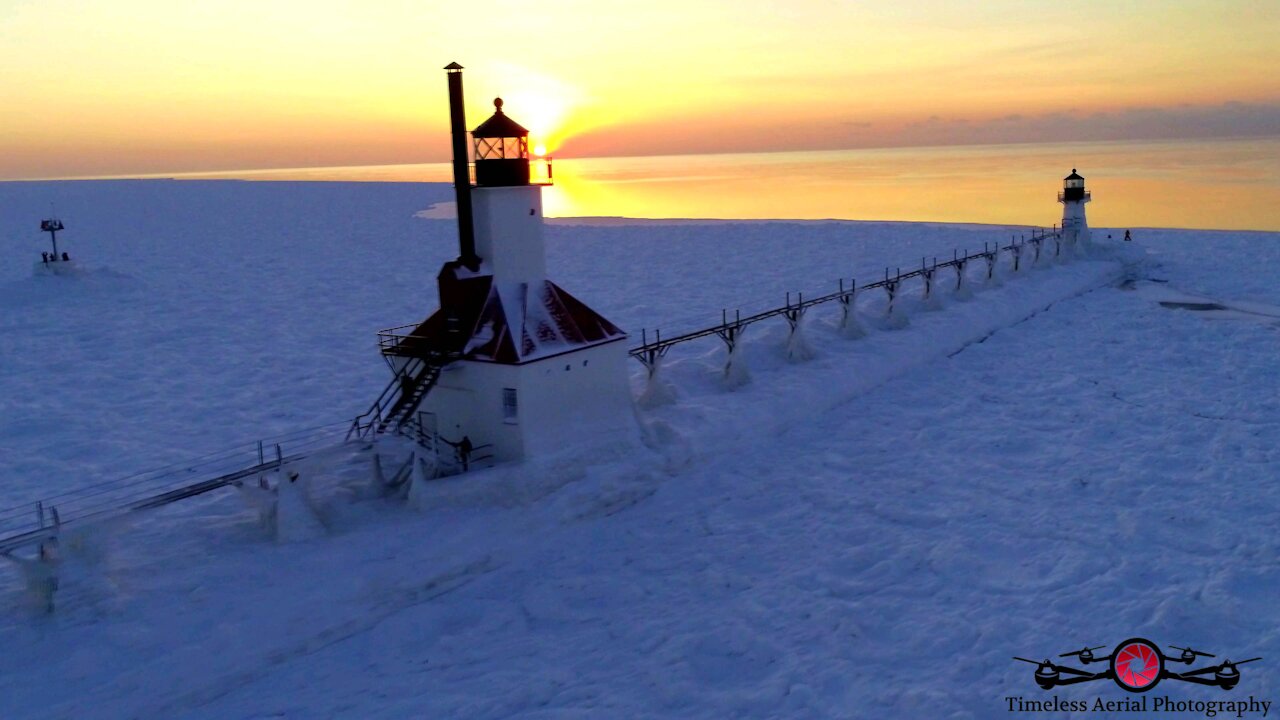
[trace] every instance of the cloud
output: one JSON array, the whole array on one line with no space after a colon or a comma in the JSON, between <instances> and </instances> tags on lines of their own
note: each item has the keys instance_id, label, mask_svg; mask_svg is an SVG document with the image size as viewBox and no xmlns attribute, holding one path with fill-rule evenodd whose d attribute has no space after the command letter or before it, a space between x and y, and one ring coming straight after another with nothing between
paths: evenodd
<instances>
[{"instance_id":1,"label":"cloud","mask_svg":"<svg viewBox=\"0 0 1280 720\"><path fill-rule=\"evenodd\" d=\"M564 156L653 155L700 153L843 149L863 148L1094 141L1125 141L1280 136L1280 103L1252 103L1232 101L1211 105L1176 104L1114 110L1072 109L1041 113L1010 112L987 117L960 116L936 113L916 119L867 121L856 117L835 117L824 122L800 121L793 123L750 118L716 119L721 131L713 134L691 134L688 128L701 122L684 119L652 123L633 123L598 129L569 139L564 146Z\"/></svg>"},{"instance_id":2,"label":"cloud","mask_svg":"<svg viewBox=\"0 0 1280 720\"><path fill-rule=\"evenodd\" d=\"M1280 103L1250 103L1232 101L1214 105L1178 105L1132 108L1109 111L1058 111L1035 115L1015 113L988 119L931 116L924 120L904 123L889 133L885 140L894 145L992 144L1030 142L1198 139L1221 137L1254 137L1280 134Z\"/></svg>"}]
</instances>

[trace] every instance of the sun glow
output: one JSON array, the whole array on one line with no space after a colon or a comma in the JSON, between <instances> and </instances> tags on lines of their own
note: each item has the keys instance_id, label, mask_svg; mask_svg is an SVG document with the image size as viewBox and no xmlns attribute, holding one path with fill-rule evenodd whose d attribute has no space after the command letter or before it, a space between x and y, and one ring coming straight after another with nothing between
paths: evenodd
<instances>
[{"instance_id":1,"label":"sun glow","mask_svg":"<svg viewBox=\"0 0 1280 720\"><path fill-rule=\"evenodd\" d=\"M529 130L532 148L535 155L545 155L558 149L568 137L581 131L584 125L581 110L585 103L584 94L579 88L560 79L513 64L496 63L491 66L477 62L474 72L470 66L468 80L476 83L476 92L469 91L469 97L501 96L504 101L504 109L512 118Z\"/></svg>"},{"instance_id":2,"label":"sun glow","mask_svg":"<svg viewBox=\"0 0 1280 720\"><path fill-rule=\"evenodd\" d=\"M0 55L5 112L0 113L0 179L446 161L451 146L442 65L455 60L465 66L469 128L491 116L495 96L550 155L586 157L856 148L1275 135L1280 89L1274 70L1280 3L1242 3L1227 14L1220 0L1179 0L1154 15L1140 2L997 0L977 4L924 0L890 3L833 3L828 0L793 0L774 12L746 13L729 0L654 0L643 7L575 0L484 14L484 42L454 29L476 24L476 10L468 5L383 1L364 4L245 0L185 4L153 0L0 2ZM1047 29L1064 25L1088 42L1042 39ZM663 37L663 52L653 52L654 37Z\"/></svg>"}]
</instances>

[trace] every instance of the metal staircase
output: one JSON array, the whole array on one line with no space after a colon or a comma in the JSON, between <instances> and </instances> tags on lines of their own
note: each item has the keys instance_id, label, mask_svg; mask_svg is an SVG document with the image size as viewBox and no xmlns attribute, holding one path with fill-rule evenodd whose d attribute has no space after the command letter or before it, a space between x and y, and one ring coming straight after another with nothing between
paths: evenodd
<instances>
[{"instance_id":1,"label":"metal staircase","mask_svg":"<svg viewBox=\"0 0 1280 720\"><path fill-rule=\"evenodd\" d=\"M385 432L390 429L398 430L409 420L438 380L443 368L443 364L414 357L412 365L418 366L415 374L411 376L406 373L396 380L402 384L400 396L388 411L380 424L378 432Z\"/></svg>"},{"instance_id":2,"label":"metal staircase","mask_svg":"<svg viewBox=\"0 0 1280 720\"><path fill-rule=\"evenodd\" d=\"M353 420L346 439L367 439L382 433L400 431L412 417L426 396L438 381L443 368L457 358L455 354L433 352L408 358L404 365L366 412L358 416Z\"/></svg>"}]
</instances>

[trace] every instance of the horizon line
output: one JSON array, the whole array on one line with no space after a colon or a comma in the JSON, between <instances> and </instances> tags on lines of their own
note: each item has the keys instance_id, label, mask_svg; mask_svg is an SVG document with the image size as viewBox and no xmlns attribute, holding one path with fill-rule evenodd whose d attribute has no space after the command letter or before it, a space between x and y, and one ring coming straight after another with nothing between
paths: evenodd
<instances>
[{"instance_id":1,"label":"horizon line","mask_svg":"<svg viewBox=\"0 0 1280 720\"><path fill-rule=\"evenodd\" d=\"M880 145L814 149L733 150L690 153L646 153L607 155L559 155L547 153L547 159L584 160L697 157L835 153L859 151L940 150L963 148L998 148L1022 146L1097 145L1136 145L1147 144L1235 142L1251 140L1280 140L1280 132L1257 135L1229 135L1189 138L1171 137L1157 137L1130 139L1040 141L1015 141L992 143L971 143ZM444 160L279 167L271 166L252 168L239 167L222 169L178 170L132 173L0 178L0 182L47 182L138 179L143 180L175 179L199 179L191 176L262 173L319 171L365 168L390 168L433 165L450 166L452 160ZM353 182L386 182L376 180L350 181Z\"/></svg>"}]
</instances>

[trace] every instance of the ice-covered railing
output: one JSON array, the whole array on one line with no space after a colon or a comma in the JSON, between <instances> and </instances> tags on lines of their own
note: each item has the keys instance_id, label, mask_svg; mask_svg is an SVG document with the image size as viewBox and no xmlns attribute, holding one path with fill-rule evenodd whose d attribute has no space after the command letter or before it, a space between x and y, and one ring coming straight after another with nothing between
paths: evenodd
<instances>
[{"instance_id":1,"label":"ice-covered railing","mask_svg":"<svg viewBox=\"0 0 1280 720\"><path fill-rule=\"evenodd\" d=\"M252 476L277 470L287 464L343 442L349 422L344 421L297 431L238 445L178 463L156 468L125 477L87 486L32 502L0 510L0 553L37 543L56 534L64 524L106 518L135 510L156 507L233 484Z\"/></svg>"},{"instance_id":2,"label":"ice-covered railing","mask_svg":"<svg viewBox=\"0 0 1280 720\"><path fill-rule=\"evenodd\" d=\"M901 268L885 268L883 279L857 286L856 279L838 280L838 291L806 299L802 294L787 294L785 304L749 314L744 317L740 309L733 312L723 309L720 323L663 337L660 329L642 329L642 344L629 350L630 355L644 365L652 378L665 355L673 346L711 336L719 337L727 347L731 364L740 338L746 326L771 318L781 316L787 320L793 333L808 308L833 301L841 304L846 320L859 290L884 289L887 295L889 314L893 314L895 304L905 281L919 277L923 285L923 296L926 300L931 297L938 272L953 268L957 287L963 283L969 262L981 261L985 263L987 278L993 275L1000 253L1010 253L1013 271L1019 271L1024 261L1033 264L1037 263L1047 254L1057 257L1073 249L1065 246L1063 235L1055 225L1052 229L1032 228L1029 236L1014 237L1008 245L985 243L982 251L973 253L954 251L952 259L939 262L937 258L922 258L920 268L903 273Z\"/></svg>"},{"instance_id":3,"label":"ice-covered railing","mask_svg":"<svg viewBox=\"0 0 1280 720\"><path fill-rule=\"evenodd\" d=\"M425 449L428 456L434 459L436 477L451 476L477 469L492 467L495 460L493 444L482 444L473 446L470 452L465 454L460 450L458 443L447 440L435 430L428 427L428 423L423 420L423 413L419 413L404 424L401 430L403 435L412 438L418 446Z\"/></svg>"}]
</instances>

